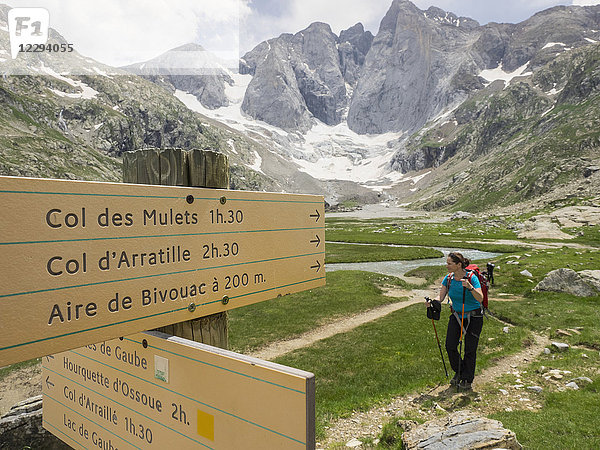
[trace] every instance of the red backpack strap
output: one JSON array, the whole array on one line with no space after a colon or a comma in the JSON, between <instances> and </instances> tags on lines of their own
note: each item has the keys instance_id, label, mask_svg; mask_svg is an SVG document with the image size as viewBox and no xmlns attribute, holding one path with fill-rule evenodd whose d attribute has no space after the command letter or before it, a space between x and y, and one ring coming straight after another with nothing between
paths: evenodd
<instances>
[{"instance_id":1,"label":"red backpack strap","mask_svg":"<svg viewBox=\"0 0 600 450\"><path fill-rule=\"evenodd\" d=\"M447 303L449 304L450 302L450 298L449 294L450 290L450 285L453 278L453 274L451 271L447 276L447 281L448 279L447 286L447 294L446 294L448 299Z\"/></svg>"}]
</instances>

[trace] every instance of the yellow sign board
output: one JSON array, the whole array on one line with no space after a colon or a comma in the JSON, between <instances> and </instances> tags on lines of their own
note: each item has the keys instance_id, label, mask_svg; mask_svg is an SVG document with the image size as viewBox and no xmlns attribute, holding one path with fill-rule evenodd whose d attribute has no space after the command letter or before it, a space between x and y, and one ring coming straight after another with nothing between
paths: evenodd
<instances>
[{"instance_id":1,"label":"yellow sign board","mask_svg":"<svg viewBox=\"0 0 600 450\"><path fill-rule=\"evenodd\" d=\"M286 449L315 448L314 397L314 378L313 374L156 332L147 332L65 352L43 359L44 427L73 448L134 449L196 448L219 449Z\"/></svg>"},{"instance_id":2,"label":"yellow sign board","mask_svg":"<svg viewBox=\"0 0 600 450\"><path fill-rule=\"evenodd\" d=\"M325 284L324 255L324 209L322 196L235 191L182 187L155 186L0 177L0 279L0 313L3 331L0 337L0 366L153 328L200 317Z\"/></svg>"}]
</instances>

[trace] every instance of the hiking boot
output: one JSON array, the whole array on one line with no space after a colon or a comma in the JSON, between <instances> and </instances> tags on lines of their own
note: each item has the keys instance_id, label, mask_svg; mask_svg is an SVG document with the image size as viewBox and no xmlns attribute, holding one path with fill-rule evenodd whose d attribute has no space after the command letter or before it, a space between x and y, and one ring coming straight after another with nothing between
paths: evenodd
<instances>
[{"instance_id":1,"label":"hiking boot","mask_svg":"<svg viewBox=\"0 0 600 450\"><path fill-rule=\"evenodd\" d=\"M471 391L472 389L472 384L466 380L460 380L460 382L458 386L460 391Z\"/></svg>"},{"instance_id":2,"label":"hiking boot","mask_svg":"<svg viewBox=\"0 0 600 450\"><path fill-rule=\"evenodd\" d=\"M456 372L454 376L450 381L450 385L453 386L457 386L459 384L459 380L458 375Z\"/></svg>"}]
</instances>

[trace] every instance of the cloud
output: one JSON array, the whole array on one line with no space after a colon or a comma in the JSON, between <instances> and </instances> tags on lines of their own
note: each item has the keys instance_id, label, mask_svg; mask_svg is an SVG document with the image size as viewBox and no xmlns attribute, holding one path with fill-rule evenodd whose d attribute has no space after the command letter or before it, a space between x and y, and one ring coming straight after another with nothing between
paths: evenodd
<instances>
[{"instance_id":1,"label":"cloud","mask_svg":"<svg viewBox=\"0 0 600 450\"><path fill-rule=\"evenodd\" d=\"M281 3L286 3L284 8L280 4L275 8L271 8L272 0L251 0L249 5L252 12L246 19L242 27L241 49L245 51L251 50L255 45L264 40L276 37L283 33L295 33L307 27L314 22L324 22L329 24L334 32L338 34L341 30L349 28L358 22L362 23L367 29L376 34L381 20L391 5L392 0L282 0Z\"/></svg>"},{"instance_id":2,"label":"cloud","mask_svg":"<svg viewBox=\"0 0 600 450\"><path fill-rule=\"evenodd\" d=\"M118 66L150 59L170 49L191 42L199 43L206 48L217 47L216 50L230 49L237 54L239 45L239 19L250 12L245 0L123 0L28 0L27 7L44 7L50 11L50 26L58 31L82 54L113 66ZM23 0L6 0L12 6L23 6Z\"/></svg>"},{"instance_id":3,"label":"cloud","mask_svg":"<svg viewBox=\"0 0 600 450\"><path fill-rule=\"evenodd\" d=\"M472 18L483 24L491 22L496 22L517 23L527 19L537 12L549 8L559 5L567 5L572 2L569 0L531 0L524 2L521 0L505 0L501 2L476 0L412 0L420 9L426 9L430 6L434 5L458 15Z\"/></svg>"},{"instance_id":4,"label":"cloud","mask_svg":"<svg viewBox=\"0 0 600 450\"><path fill-rule=\"evenodd\" d=\"M578 6L587 6L600 5L600 1L598 0L573 0L572 4Z\"/></svg>"},{"instance_id":5,"label":"cloud","mask_svg":"<svg viewBox=\"0 0 600 450\"><path fill-rule=\"evenodd\" d=\"M62 34L80 53L110 65L117 66L148 60L175 47L191 42L197 43L210 50L228 51L242 54L250 50L261 41L278 36L283 33L295 33L318 21L330 24L336 34L360 21L372 34L377 34L380 22L393 0L102 0L27 0L27 7L46 7L50 13L50 24ZM484 24L490 21L515 23L526 19L538 11L561 4L587 5L600 3L600 0L531 0L527 2L520 0L505 0L501 2L477 0L412 0L420 9L428 9L432 4L461 16L471 17ZM24 6L24 0L3 0L11 6Z\"/></svg>"},{"instance_id":6,"label":"cloud","mask_svg":"<svg viewBox=\"0 0 600 450\"><path fill-rule=\"evenodd\" d=\"M336 34L360 21L366 29L376 34L381 20L391 5L393 0L250 0L251 13L247 16L242 28L241 50L246 52L263 40L278 36L284 32L295 33L305 28L313 22L318 21L329 23ZM571 0L530 0L526 2L519 0L505 0L501 2L478 0L412 0L415 5L424 11L433 5L461 16L471 17L483 24L493 21L516 23L527 19L537 12L554 6L571 4ZM580 2L589 0L574 0Z\"/></svg>"}]
</instances>

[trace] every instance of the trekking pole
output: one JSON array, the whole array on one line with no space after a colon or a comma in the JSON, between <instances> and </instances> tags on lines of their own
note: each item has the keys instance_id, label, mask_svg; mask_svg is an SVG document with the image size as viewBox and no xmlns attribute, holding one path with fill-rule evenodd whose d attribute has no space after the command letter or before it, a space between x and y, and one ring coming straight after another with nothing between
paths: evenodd
<instances>
[{"instance_id":1,"label":"trekking pole","mask_svg":"<svg viewBox=\"0 0 600 450\"><path fill-rule=\"evenodd\" d=\"M435 324L434 319L432 319L432 322L435 334L443 364L443 365L445 372L446 380L449 377L448 372L446 367L440 342L437 332Z\"/></svg>"},{"instance_id":2,"label":"trekking pole","mask_svg":"<svg viewBox=\"0 0 600 450\"><path fill-rule=\"evenodd\" d=\"M441 345L435 324L435 320L439 319L439 312L436 316L432 311L431 317L432 323L434 329L435 335L442 360L444 369L445 371L446 379L449 377L442 350ZM429 297L425 297L425 300L431 303L432 301ZM441 304L440 306L440 311L441 309Z\"/></svg>"},{"instance_id":3,"label":"trekking pole","mask_svg":"<svg viewBox=\"0 0 600 450\"><path fill-rule=\"evenodd\" d=\"M461 325L459 345L459 356L458 375L458 379L459 383L457 385L457 392L459 392L460 388L461 375L462 359L462 354L463 332L464 311L465 299L466 289L467 288L463 287L463 297L461 317L461 321L460 325Z\"/></svg>"}]
</instances>

